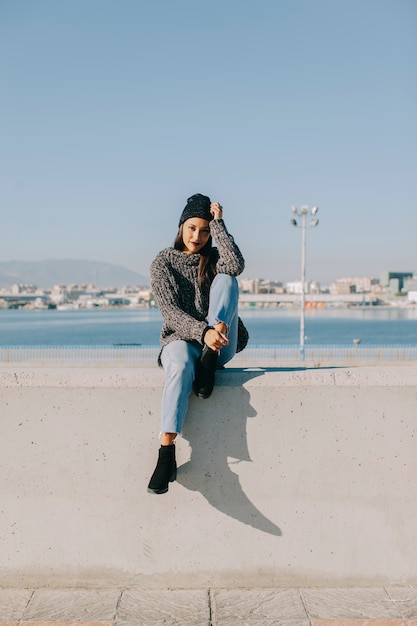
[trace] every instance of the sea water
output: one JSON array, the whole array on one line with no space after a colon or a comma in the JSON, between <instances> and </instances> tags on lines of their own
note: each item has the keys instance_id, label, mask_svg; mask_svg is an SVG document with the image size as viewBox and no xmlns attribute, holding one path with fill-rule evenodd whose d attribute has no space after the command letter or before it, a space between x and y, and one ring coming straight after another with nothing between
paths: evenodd
<instances>
[{"instance_id":1,"label":"sea water","mask_svg":"<svg viewBox=\"0 0 417 626\"><path fill-rule=\"evenodd\" d=\"M49 345L158 345L162 319L159 309L121 309L44 310L6 309L0 311L0 345ZM306 345L351 345L359 340L363 345L412 345L417 343L417 307L390 308L380 307L354 307L316 310L307 310L305 314L305 325ZM294 345L300 342L300 312L296 309L248 309L242 308L239 313L250 333L250 345Z\"/></svg>"}]
</instances>

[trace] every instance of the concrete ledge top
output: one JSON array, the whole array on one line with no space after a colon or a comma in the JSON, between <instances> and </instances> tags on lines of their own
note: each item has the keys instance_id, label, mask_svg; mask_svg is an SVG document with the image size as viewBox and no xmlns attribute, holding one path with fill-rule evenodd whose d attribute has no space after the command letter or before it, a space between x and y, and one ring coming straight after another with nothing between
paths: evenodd
<instances>
[{"instance_id":1,"label":"concrete ledge top","mask_svg":"<svg viewBox=\"0 0 417 626\"><path fill-rule=\"evenodd\" d=\"M244 386L248 388L260 387L325 386L347 387L351 386L370 387L417 386L417 366L373 366L375 367L271 368L227 368L217 373L216 385L221 386ZM0 372L0 388L45 387L54 387L71 388L75 387L92 388L133 388L162 387L165 379L164 371L159 368L84 368L80 367L70 368L1 367Z\"/></svg>"}]
</instances>

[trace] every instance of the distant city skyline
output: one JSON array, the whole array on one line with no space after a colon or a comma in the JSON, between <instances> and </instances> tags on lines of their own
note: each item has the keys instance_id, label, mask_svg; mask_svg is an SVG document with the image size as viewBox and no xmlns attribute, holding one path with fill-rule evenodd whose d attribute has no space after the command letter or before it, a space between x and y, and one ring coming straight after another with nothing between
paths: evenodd
<instances>
[{"instance_id":1,"label":"distant city skyline","mask_svg":"<svg viewBox=\"0 0 417 626\"><path fill-rule=\"evenodd\" d=\"M138 0L73 0L69 2L4 0L0 5L0 53L1 101L0 196L2 240L0 260L86 259L116 264L146 276L157 251L173 243L180 214L188 196L199 191L223 203L225 221L247 260L243 277L294 281L300 279L301 234L290 225L291 205L319 205L319 226L307 233L307 279L326 284L344 277L367 276L378 278L385 270L417 272L417 72L417 2L411 0L260 0L256 3L216 0L209 3L163 0L154 4Z\"/></svg>"},{"instance_id":2,"label":"distant city skyline","mask_svg":"<svg viewBox=\"0 0 417 626\"><path fill-rule=\"evenodd\" d=\"M381 281L367 277L341 279L323 288L318 282L288 282L257 279L239 279L239 307L244 308L298 307L303 313L299 322L304 325L304 309L322 309L328 307L348 307L352 306L367 307L385 306L407 308L415 308L417 301L417 278L410 273L386 272ZM136 308L158 308L153 295L152 286L130 284L117 287L108 283L106 287L86 281L73 283L57 282L51 287L47 287L38 280L38 284L14 284L8 288L0 288L0 309L34 309L38 310L55 309L82 309L131 307ZM1 266L0 262L0 285L1 283ZM111 271L111 265L106 269Z\"/></svg>"},{"instance_id":3,"label":"distant city skyline","mask_svg":"<svg viewBox=\"0 0 417 626\"><path fill-rule=\"evenodd\" d=\"M33 285L40 289L49 289L56 285L79 285L90 284L100 289L129 286L150 285L150 276L133 272L124 266L98 262L81 260L45 260L30 262L0 262L0 290L9 289L13 285ZM317 284L322 288L328 287L335 283L345 281L362 282L367 285L370 280L387 285L389 281L389 277L396 276L397 272L384 269L377 276L361 274L347 276L339 276L333 281L325 282L312 277L307 277L306 284L311 285ZM238 277L240 283L247 283L258 281L260 285L264 283L279 284L287 286L293 284L301 284L301 276L292 280L286 280L279 276L252 276L245 273ZM400 271L401 274L410 276L413 281L417 281L417 273Z\"/></svg>"},{"instance_id":4,"label":"distant city skyline","mask_svg":"<svg viewBox=\"0 0 417 626\"><path fill-rule=\"evenodd\" d=\"M69 259L65 258L57 259L37 259L32 261L12 260L0 260L0 285L1 283L1 265L4 263L33 263L37 264L59 262L75 262L73 263L85 262L94 265L113 265L129 272L136 273L148 281L150 280L149 267L142 272L116 261L114 262L92 259L79 259L75 258ZM311 271L307 273L306 280L309 282L317 282L323 284L329 284L338 280L366 277L379 280L383 273L389 271L410 272L417 276L417 272L410 268L385 266L374 273L367 273L362 271L347 273L339 275L333 271L331 279L323 280L318 277L311 274ZM300 271L294 264L294 273L288 278L282 276L290 276L289 272L282 268L281 272L276 275L272 275L256 274L251 271L251 267L246 266L245 270L239 278L250 279L256 279L269 281L288 282L294 282L301 281Z\"/></svg>"}]
</instances>

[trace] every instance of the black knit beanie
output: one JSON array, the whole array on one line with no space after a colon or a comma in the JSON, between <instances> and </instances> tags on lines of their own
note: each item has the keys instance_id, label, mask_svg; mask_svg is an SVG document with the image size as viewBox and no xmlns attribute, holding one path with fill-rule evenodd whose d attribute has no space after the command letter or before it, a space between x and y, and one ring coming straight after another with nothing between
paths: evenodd
<instances>
[{"instance_id":1,"label":"black knit beanie","mask_svg":"<svg viewBox=\"0 0 417 626\"><path fill-rule=\"evenodd\" d=\"M213 215L210 212L210 208L211 202L210 198L201 194L194 194L187 200L187 204L184 209L181 215L179 222L179 226L185 222L188 218L196 217L204 219L210 221L213 219Z\"/></svg>"}]
</instances>

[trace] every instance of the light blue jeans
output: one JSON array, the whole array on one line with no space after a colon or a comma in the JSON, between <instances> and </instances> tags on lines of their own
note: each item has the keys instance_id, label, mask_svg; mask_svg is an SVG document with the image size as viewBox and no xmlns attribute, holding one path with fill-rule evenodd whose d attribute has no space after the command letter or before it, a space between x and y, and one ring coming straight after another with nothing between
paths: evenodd
<instances>
[{"instance_id":1,"label":"light blue jeans","mask_svg":"<svg viewBox=\"0 0 417 626\"><path fill-rule=\"evenodd\" d=\"M181 433L184 420L187 412L190 394L195 376L195 368L197 359L201 356L202 346L196 342L181 340L169 342L162 350L161 359L166 375L166 380L163 392L161 415L161 432ZM221 349L218 359L218 366L222 366L233 358L236 352L238 323L238 300L239 292L236 278L225 274L217 274L214 279L210 288L209 307L207 318L208 325L212 326L219 322L225 322L228 328L228 345Z\"/></svg>"}]
</instances>

